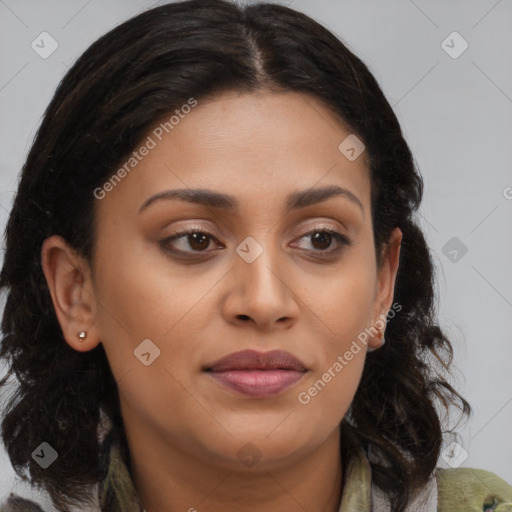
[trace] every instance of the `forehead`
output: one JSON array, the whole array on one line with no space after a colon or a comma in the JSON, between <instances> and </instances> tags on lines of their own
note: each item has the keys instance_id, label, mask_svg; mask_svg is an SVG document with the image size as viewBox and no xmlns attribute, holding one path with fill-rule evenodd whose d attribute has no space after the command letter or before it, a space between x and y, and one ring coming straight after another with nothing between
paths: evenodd
<instances>
[{"instance_id":1,"label":"forehead","mask_svg":"<svg viewBox=\"0 0 512 512\"><path fill-rule=\"evenodd\" d=\"M243 94L230 91L205 100L199 99L186 108L179 108L165 116L151 127L135 150L136 154L123 163L126 171L111 189L102 203L123 202L139 207L151 196L167 189L201 188L214 190L249 199L257 197L268 201L279 200L297 190L335 185L351 190L364 203L368 203L370 196L369 176L365 151L354 159L347 158L345 141L351 141L355 134L320 100L304 93L261 91Z\"/></svg>"}]
</instances>

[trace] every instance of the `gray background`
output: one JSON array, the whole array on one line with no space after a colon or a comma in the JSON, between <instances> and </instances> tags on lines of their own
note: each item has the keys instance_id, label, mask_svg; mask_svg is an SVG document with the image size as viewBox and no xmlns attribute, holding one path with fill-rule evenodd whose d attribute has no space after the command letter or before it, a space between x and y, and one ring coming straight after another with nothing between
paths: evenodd
<instances>
[{"instance_id":1,"label":"gray background","mask_svg":"<svg viewBox=\"0 0 512 512\"><path fill-rule=\"evenodd\" d=\"M512 66L512 0L444 0L315 0L285 0L278 2L305 12L332 30L369 66L396 112L425 182L425 195L420 215L437 267L440 322L455 347L456 385L474 407L474 415L467 424L459 425L459 443L469 455L464 461L459 449L439 461L439 466L458 465L489 469L512 484L512 370ZM155 4L144 0L108 0L28 1L0 0L0 32L2 51L0 66L0 141L0 227L5 225L18 175L44 111L60 79L77 58L93 41L122 21ZM30 489L16 481L5 452L0 449L0 499L11 490L30 497ZM58 42L58 49L44 60L30 46L44 30ZM459 52L463 41L447 36L456 30L470 46L455 59L444 50ZM446 438L446 447L454 440Z\"/></svg>"}]
</instances>

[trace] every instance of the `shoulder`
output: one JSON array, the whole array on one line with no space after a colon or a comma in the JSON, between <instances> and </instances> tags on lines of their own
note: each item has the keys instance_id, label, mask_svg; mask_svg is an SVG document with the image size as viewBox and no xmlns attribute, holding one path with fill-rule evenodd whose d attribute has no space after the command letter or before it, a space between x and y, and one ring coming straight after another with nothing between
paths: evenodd
<instances>
[{"instance_id":1,"label":"shoulder","mask_svg":"<svg viewBox=\"0 0 512 512\"><path fill-rule=\"evenodd\" d=\"M438 512L485 512L489 511L504 512L512 512L512 486L492 472L480 469L465 468L438 469L436 473L438 492Z\"/></svg>"}]
</instances>

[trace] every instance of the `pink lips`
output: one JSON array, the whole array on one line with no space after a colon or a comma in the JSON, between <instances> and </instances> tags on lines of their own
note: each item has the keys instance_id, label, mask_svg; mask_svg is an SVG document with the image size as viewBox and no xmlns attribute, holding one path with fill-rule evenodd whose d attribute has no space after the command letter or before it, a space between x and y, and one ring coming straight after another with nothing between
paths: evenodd
<instances>
[{"instance_id":1,"label":"pink lips","mask_svg":"<svg viewBox=\"0 0 512 512\"><path fill-rule=\"evenodd\" d=\"M254 398L264 398L276 395L295 384L303 376L306 371L304 364L290 353L284 351L276 350L263 353L252 350L243 350L229 355L219 360L209 367L205 369L209 375L220 383L238 392Z\"/></svg>"}]
</instances>

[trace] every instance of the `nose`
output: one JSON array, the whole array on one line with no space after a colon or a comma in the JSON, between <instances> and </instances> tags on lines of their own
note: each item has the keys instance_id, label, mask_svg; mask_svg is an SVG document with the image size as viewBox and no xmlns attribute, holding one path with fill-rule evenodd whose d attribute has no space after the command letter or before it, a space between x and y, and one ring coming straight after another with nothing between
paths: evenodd
<instances>
[{"instance_id":1,"label":"nose","mask_svg":"<svg viewBox=\"0 0 512 512\"><path fill-rule=\"evenodd\" d=\"M297 322L300 308L297 297L293 289L295 284L291 269L286 267L286 255L281 255L278 250L269 248L267 244L253 240L248 241L245 246L243 242L238 248L234 263L226 283L227 287L227 293L223 306L223 314L229 323L238 324L252 324L258 329L264 331L276 329L288 329ZM256 258L246 257L252 250L259 253ZM243 251L248 248L247 252Z\"/></svg>"}]
</instances>

